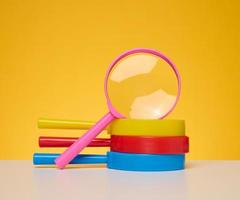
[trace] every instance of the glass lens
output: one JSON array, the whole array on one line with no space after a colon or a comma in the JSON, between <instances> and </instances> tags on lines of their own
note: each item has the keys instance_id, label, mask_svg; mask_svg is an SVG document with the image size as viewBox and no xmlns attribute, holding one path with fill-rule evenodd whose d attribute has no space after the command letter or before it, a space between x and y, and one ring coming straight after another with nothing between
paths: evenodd
<instances>
[{"instance_id":1,"label":"glass lens","mask_svg":"<svg viewBox=\"0 0 240 200\"><path fill-rule=\"evenodd\" d=\"M174 105L178 94L178 83L177 78L171 66L161 58L152 54L146 53L136 53L125 57L115 64L110 73L107 84L108 94L111 102L116 111L128 118L139 119L159 119L166 115Z\"/></svg>"}]
</instances>

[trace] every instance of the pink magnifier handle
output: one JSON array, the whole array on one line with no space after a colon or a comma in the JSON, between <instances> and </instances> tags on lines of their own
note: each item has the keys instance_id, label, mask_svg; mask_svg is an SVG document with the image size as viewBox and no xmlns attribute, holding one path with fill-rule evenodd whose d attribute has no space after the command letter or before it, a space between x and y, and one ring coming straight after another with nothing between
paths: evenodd
<instances>
[{"instance_id":1,"label":"pink magnifier handle","mask_svg":"<svg viewBox=\"0 0 240 200\"><path fill-rule=\"evenodd\" d=\"M113 120L116 118L113 114L109 112L108 114L107 114L102 118L90 129L80 138L75 142L63 153L55 160L55 164L56 164L58 168L63 169L71 160L77 156L79 152L83 150L101 131Z\"/></svg>"}]
</instances>

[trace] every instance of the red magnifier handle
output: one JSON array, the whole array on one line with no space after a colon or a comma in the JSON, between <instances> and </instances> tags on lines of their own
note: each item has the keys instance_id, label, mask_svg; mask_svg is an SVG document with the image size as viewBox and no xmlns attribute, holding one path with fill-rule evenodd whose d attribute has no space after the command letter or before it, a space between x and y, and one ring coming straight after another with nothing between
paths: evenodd
<instances>
[{"instance_id":1,"label":"red magnifier handle","mask_svg":"<svg viewBox=\"0 0 240 200\"><path fill-rule=\"evenodd\" d=\"M40 136L39 139L39 147L68 147L72 145L78 138L72 137L50 137ZM107 138L96 138L87 146L90 147L109 147L110 145L111 140Z\"/></svg>"}]
</instances>

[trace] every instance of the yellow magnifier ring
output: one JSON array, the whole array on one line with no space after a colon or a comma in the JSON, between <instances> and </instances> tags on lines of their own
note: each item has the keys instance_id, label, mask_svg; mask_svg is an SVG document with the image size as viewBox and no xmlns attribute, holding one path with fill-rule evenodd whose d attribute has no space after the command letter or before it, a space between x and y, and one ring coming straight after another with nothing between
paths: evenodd
<instances>
[{"instance_id":1,"label":"yellow magnifier ring","mask_svg":"<svg viewBox=\"0 0 240 200\"><path fill-rule=\"evenodd\" d=\"M108 132L109 134L114 135L135 136L184 136L185 134L185 121L183 120L157 120L127 119L117 119L113 121L109 127Z\"/></svg>"}]
</instances>

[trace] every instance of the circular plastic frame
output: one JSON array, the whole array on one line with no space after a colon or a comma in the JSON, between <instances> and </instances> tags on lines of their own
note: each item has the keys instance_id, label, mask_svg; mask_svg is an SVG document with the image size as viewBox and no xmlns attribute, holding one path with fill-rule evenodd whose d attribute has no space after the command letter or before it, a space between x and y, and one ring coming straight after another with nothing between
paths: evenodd
<instances>
[{"instance_id":1,"label":"circular plastic frame","mask_svg":"<svg viewBox=\"0 0 240 200\"><path fill-rule=\"evenodd\" d=\"M185 134L185 121L183 120L154 120L122 119L117 119L113 121L109 127L108 132L112 135L137 136L184 136Z\"/></svg>"},{"instance_id":2,"label":"circular plastic frame","mask_svg":"<svg viewBox=\"0 0 240 200\"><path fill-rule=\"evenodd\" d=\"M185 155L183 154L163 155L165 154L154 155L152 154L134 154L122 153L114 152L110 151L112 152L108 152L107 157L108 157L107 162L107 167L111 169L130 171L165 171L180 170L184 169L185 161Z\"/></svg>"},{"instance_id":3,"label":"circular plastic frame","mask_svg":"<svg viewBox=\"0 0 240 200\"><path fill-rule=\"evenodd\" d=\"M110 65L107 71L105 78L104 87L105 95L107 100L107 104L109 109L113 115L117 118L125 118L125 116L124 116L115 109L111 102L110 98L108 94L108 79L111 72L115 65L122 59L130 55L137 53L148 53L159 57L169 64L176 76L178 84L178 91L175 102L169 111L159 119L162 119L172 112L176 105L179 99L181 92L181 78L176 66L175 65L169 58L162 53L158 51L151 49L141 48L137 48L125 52L116 58Z\"/></svg>"},{"instance_id":4,"label":"circular plastic frame","mask_svg":"<svg viewBox=\"0 0 240 200\"><path fill-rule=\"evenodd\" d=\"M148 137L126 136L116 136L112 135L111 138L111 144L110 142L111 151L126 153L147 154L181 154L189 152L189 139L187 136L167 137Z\"/></svg>"}]
</instances>

